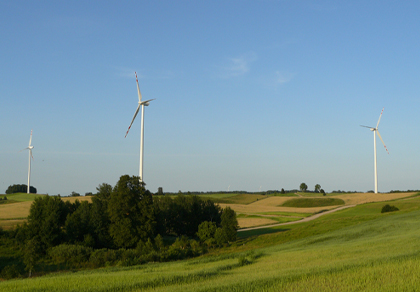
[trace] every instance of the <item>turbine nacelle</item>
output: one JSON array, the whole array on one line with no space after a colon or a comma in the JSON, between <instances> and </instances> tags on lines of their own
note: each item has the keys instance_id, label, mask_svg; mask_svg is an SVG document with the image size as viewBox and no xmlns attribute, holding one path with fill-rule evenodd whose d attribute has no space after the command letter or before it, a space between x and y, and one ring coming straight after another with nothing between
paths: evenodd
<instances>
[{"instance_id":1,"label":"turbine nacelle","mask_svg":"<svg viewBox=\"0 0 420 292\"><path fill-rule=\"evenodd\" d=\"M151 100L141 101L138 103L140 105L149 106L150 102L151 101L156 99L149 99Z\"/></svg>"}]
</instances>

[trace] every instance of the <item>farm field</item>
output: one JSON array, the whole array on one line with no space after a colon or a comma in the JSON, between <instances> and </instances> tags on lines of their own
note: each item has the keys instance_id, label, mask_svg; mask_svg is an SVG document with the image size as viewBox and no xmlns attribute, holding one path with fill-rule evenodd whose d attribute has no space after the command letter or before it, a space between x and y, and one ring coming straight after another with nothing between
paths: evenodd
<instances>
[{"instance_id":1,"label":"farm field","mask_svg":"<svg viewBox=\"0 0 420 292\"><path fill-rule=\"evenodd\" d=\"M295 199L326 199L322 195L311 193L299 193L289 196L275 196L255 194L222 193L198 195L201 197L206 197L211 199L217 203L223 208L230 206L237 214L240 228L246 228L258 226L263 226L280 223L300 220L313 214L337 208L341 205L310 207L287 207L282 205L291 200ZM9 203L5 204L0 204L0 226L4 229L11 229L18 224L25 222L26 218L29 214L29 210L33 199L39 195L20 193L19 194L7 195ZM326 198L343 200L346 205L355 205L370 202L389 201L413 196L415 193L346 193L333 195ZM76 200L82 201L86 200L90 201L91 197L78 196L80 197L61 197L65 201L69 201L73 202Z\"/></svg>"},{"instance_id":2,"label":"farm field","mask_svg":"<svg viewBox=\"0 0 420 292\"><path fill-rule=\"evenodd\" d=\"M26 194L21 193L17 194L7 195L6 196L9 202L6 204L0 204L0 227L6 230L13 229L16 225L21 224L26 221L26 219L29 214L30 207L34 199L44 195L32 194ZM85 197L81 196L79 197L61 197L63 201L68 201L73 202L76 200L83 201L85 200L90 201L92 197ZM0 195L2 197L5 195Z\"/></svg>"},{"instance_id":3,"label":"farm field","mask_svg":"<svg viewBox=\"0 0 420 292\"><path fill-rule=\"evenodd\" d=\"M387 201L414 196L417 193L381 193L377 194L371 193L348 193L325 197L320 194L308 193L302 193L298 192L298 197L274 196L267 196L262 200L258 200L248 204L226 204L220 203L220 206L224 208L228 206L232 208L238 215L238 221L240 228L245 228L275 224L282 222L297 221L316 213L334 209L341 206L346 205L354 205L363 204L369 202L374 202ZM318 201L318 207L294 207L292 203L291 207L284 206L287 202L298 201L303 199ZM326 206L321 200L334 200L338 204Z\"/></svg>"},{"instance_id":4,"label":"farm field","mask_svg":"<svg viewBox=\"0 0 420 292\"><path fill-rule=\"evenodd\" d=\"M420 219L420 197L416 197L392 202L401 211L381 214L382 202L365 204L343 210L323 216L312 222L301 223L285 228L270 228L277 233L258 236L249 236L240 240L237 245L199 258L167 263L153 263L131 267L116 267L70 273L51 274L47 276L29 279L4 281L0 283L0 290L5 292L10 291L417 291L420 286L420 245L418 233L418 223Z\"/></svg>"}]
</instances>

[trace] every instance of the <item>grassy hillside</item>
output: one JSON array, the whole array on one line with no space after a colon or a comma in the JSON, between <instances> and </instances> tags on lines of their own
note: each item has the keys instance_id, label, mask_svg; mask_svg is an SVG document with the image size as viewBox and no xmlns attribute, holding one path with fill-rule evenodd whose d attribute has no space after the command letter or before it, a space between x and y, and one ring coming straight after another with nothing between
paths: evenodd
<instances>
[{"instance_id":1,"label":"grassy hillside","mask_svg":"<svg viewBox=\"0 0 420 292\"><path fill-rule=\"evenodd\" d=\"M268 197L264 195L250 194L237 194L237 195L226 197L211 197L211 201L212 200L217 203L230 204L249 204L266 198Z\"/></svg>"},{"instance_id":2,"label":"grassy hillside","mask_svg":"<svg viewBox=\"0 0 420 292\"><path fill-rule=\"evenodd\" d=\"M331 206L344 205L345 203L342 199L332 198L295 198L297 199L292 199L287 201L280 206L286 207L305 208L307 208L329 206Z\"/></svg>"},{"instance_id":3,"label":"grassy hillside","mask_svg":"<svg viewBox=\"0 0 420 292\"><path fill-rule=\"evenodd\" d=\"M277 229L278 233L255 237L249 237L239 242L237 246L224 250L218 255L212 255L190 260L130 267L118 267L72 273L65 273L30 279L8 281L0 283L0 290L5 292L10 291L417 291L420 287L420 247L418 225L420 218L420 198L392 202L402 211L384 214L379 213L383 203L367 204L326 215L313 222L302 223L287 229Z\"/></svg>"},{"instance_id":4,"label":"grassy hillside","mask_svg":"<svg viewBox=\"0 0 420 292\"><path fill-rule=\"evenodd\" d=\"M42 194L34 194L20 193L16 193L14 194L4 195L0 195L0 198L8 197L6 198L10 201L24 202L27 201L33 201L36 197L43 196Z\"/></svg>"}]
</instances>

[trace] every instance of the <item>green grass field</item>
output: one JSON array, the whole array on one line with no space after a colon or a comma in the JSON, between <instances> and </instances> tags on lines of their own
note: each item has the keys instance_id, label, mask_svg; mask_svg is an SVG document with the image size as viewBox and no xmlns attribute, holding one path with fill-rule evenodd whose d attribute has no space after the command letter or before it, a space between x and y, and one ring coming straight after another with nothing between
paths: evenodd
<instances>
[{"instance_id":1,"label":"green grass field","mask_svg":"<svg viewBox=\"0 0 420 292\"><path fill-rule=\"evenodd\" d=\"M320 207L329 206L344 205L345 203L343 200L335 198L295 198L297 199L292 199L287 201L280 206L287 207L303 208Z\"/></svg>"},{"instance_id":2,"label":"green grass field","mask_svg":"<svg viewBox=\"0 0 420 292\"><path fill-rule=\"evenodd\" d=\"M256 236L250 233L243 232L236 245L195 259L166 263L152 263L140 266L106 268L95 270L54 274L38 278L5 281L0 283L0 291L188 291L386 291L418 291L420 287L420 238L419 233L420 211L420 198L412 198L392 202L400 211L382 214L380 210L385 203L374 203L361 205L322 216L314 221L283 227L261 229L266 233L271 232L275 233Z\"/></svg>"},{"instance_id":3,"label":"green grass field","mask_svg":"<svg viewBox=\"0 0 420 292\"><path fill-rule=\"evenodd\" d=\"M269 197L265 195L251 194L235 194L234 196L230 196L222 197L223 196L218 197L212 196L214 197L208 197L216 203L227 204L249 204L266 198Z\"/></svg>"},{"instance_id":4,"label":"green grass field","mask_svg":"<svg viewBox=\"0 0 420 292\"><path fill-rule=\"evenodd\" d=\"M18 202L33 201L36 197L43 196L45 195L40 194L34 194L20 193L16 193L14 194L4 195L0 195L0 199L1 197L2 199L6 196L8 200L16 201Z\"/></svg>"}]
</instances>

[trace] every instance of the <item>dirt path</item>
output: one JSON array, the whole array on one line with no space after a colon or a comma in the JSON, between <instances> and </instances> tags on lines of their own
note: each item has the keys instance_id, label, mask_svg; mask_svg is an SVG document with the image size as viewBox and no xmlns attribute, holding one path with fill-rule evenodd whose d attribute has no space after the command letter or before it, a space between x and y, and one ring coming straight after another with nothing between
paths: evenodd
<instances>
[{"instance_id":1,"label":"dirt path","mask_svg":"<svg viewBox=\"0 0 420 292\"><path fill-rule=\"evenodd\" d=\"M240 229L238 232L253 230L273 227L287 225L295 224L314 220L320 217L321 216L331 213L348 208L356 206L355 204L353 205L348 205L337 208L310 216L297 221L288 222L284 223L280 223L262 226L253 227Z\"/></svg>"}]
</instances>

